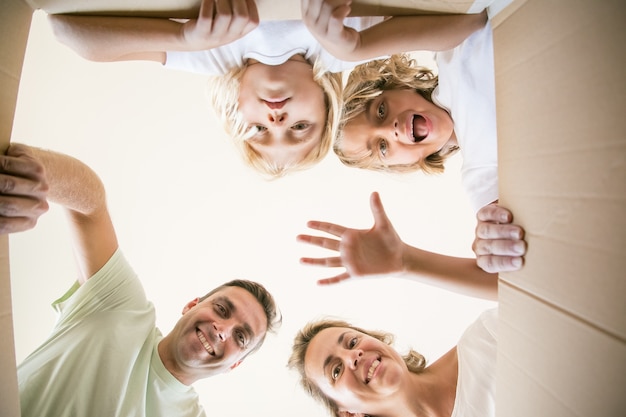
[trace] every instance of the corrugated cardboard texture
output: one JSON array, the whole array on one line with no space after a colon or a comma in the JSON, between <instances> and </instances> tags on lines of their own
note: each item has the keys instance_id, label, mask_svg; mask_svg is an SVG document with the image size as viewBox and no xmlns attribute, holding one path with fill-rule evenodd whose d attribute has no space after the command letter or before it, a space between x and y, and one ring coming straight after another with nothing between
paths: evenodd
<instances>
[{"instance_id":1,"label":"corrugated cardboard texture","mask_svg":"<svg viewBox=\"0 0 626 417\"><path fill-rule=\"evenodd\" d=\"M500 287L498 342L498 374L497 417L519 417L538 416L561 417L579 416L614 417L626 415L626 398L623 394L626 381L626 346L623 342L560 311L554 309L542 302L504 283Z\"/></svg>"},{"instance_id":2,"label":"corrugated cardboard texture","mask_svg":"<svg viewBox=\"0 0 626 417\"><path fill-rule=\"evenodd\" d=\"M192 18L198 15L200 0L110 0L83 2L78 2L74 0L28 0L34 8L39 8L53 14L71 13L133 15L186 18ZM492 0L397 0L355 0L352 5L353 15L359 15L368 16L413 14L416 10L454 13L465 13L471 9L479 11L490 4ZM256 0L257 5L261 19L300 19L300 0Z\"/></svg>"},{"instance_id":3,"label":"corrugated cardboard texture","mask_svg":"<svg viewBox=\"0 0 626 417\"><path fill-rule=\"evenodd\" d=\"M623 278L626 267L626 216L626 137L623 120L626 107L626 87L624 73L626 34L623 23L626 18L626 8L621 0L597 2L529 0L495 30L495 53L499 148L500 199L503 204L514 209L516 220L526 228L528 247L525 267L520 272L500 275L503 280L622 340L626 340L626 282Z\"/></svg>"},{"instance_id":4,"label":"corrugated cardboard texture","mask_svg":"<svg viewBox=\"0 0 626 417\"><path fill-rule=\"evenodd\" d=\"M20 0L3 0L0 15L0 152L4 152L10 139L22 66L32 13L32 9ZM0 415L4 417L20 416L16 371L12 313L9 263L8 240L7 236L0 236L0 370Z\"/></svg>"}]
</instances>

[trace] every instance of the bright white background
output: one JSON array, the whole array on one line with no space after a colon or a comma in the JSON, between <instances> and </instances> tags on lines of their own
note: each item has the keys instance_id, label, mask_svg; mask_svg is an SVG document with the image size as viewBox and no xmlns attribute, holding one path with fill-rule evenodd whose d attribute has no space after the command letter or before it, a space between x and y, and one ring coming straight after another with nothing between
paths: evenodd
<instances>
[{"instance_id":1,"label":"bright white background","mask_svg":"<svg viewBox=\"0 0 626 417\"><path fill-rule=\"evenodd\" d=\"M154 63L92 63L83 60L54 40L43 13L35 12L26 56L12 140L64 152L83 160L97 171L107 187L109 204L121 246L137 272L157 310L157 326L166 334L178 318L185 303L228 280L239 277L260 281L275 295L285 318L280 333L268 337L263 348L232 373L195 383L208 415L233 416L271 416L298 413L300 417L326 415L323 409L307 397L296 384L296 376L285 367L294 333L307 321L326 315L338 316L365 327L389 330L398 335L397 346L402 352L411 345L432 361L452 347L466 326L483 310L495 305L399 279L353 281L332 287L317 287L315 280L340 272L302 266L297 260L302 256L322 256L327 252L295 242L296 235L307 231L305 224L311 218L367 229L372 223L368 195L379 190L388 213L402 238L414 246L455 256L472 256L474 217L459 182L460 155L449 161L445 175L433 177L419 174L397 177L343 167L332 153L316 168L276 181L266 182L244 166L208 107L205 77L167 70ZM11 268L17 361L21 362L47 335L56 318L49 304L70 286L76 275L62 214L55 206L39 222L37 229L10 237ZM76 378L91 377L76 370Z\"/></svg>"}]
</instances>

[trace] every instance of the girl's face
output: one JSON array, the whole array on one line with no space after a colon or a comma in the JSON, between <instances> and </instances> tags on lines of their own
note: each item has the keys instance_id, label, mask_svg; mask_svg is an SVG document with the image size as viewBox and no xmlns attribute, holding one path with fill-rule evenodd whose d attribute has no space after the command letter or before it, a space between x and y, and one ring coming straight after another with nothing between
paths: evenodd
<instances>
[{"instance_id":1,"label":"girl's face","mask_svg":"<svg viewBox=\"0 0 626 417\"><path fill-rule=\"evenodd\" d=\"M326 121L326 108L322 88L314 81L312 67L301 55L295 55L286 62L277 66L267 65L251 60L241 80L239 98L239 108L248 124L257 128L257 133L247 141L265 160L272 161L280 167L299 162L319 146Z\"/></svg>"},{"instance_id":2,"label":"girl's face","mask_svg":"<svg viewBox=\"0 0 626 417\"><path fill-rule=\"evenodd\" d=\"M348 411L358 413L376 414L377 407L393 398L393 394L401 390L404 378L409 372L401 356L390 346L369 335L347 328L339 327L331 327L323 330L313 337L307 349L304 361L305 374L329 397L339 405L340 411Z\"/></svg>"},{"instance_id":3,"label":"girl's face","mask_svg":"<svg viewBox=\"0 0 626 417\"><path fill-rule=\"evenodd\" d=\"M406 164L413 164L440 150L447 144L456 144L453 121L448 112L429 101L413 90L406 89L384 91L366 106L365 111L350 121L344 128L341 149L346 156L359 157L369 155L376 160L380 161L380 165L388 166Z\"/></svg>"}]
</instances>

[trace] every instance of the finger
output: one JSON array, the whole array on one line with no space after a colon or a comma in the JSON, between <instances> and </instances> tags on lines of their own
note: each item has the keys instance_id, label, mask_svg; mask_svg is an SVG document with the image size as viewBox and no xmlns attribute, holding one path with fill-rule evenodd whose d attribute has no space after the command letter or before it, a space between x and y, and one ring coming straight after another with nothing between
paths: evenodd
<instances>
[{"instance_id":1,"label":"finger","mask_svg":"<svg viewBox=\"0 0 626 417\"><path fill-rule=\"evenodd\" d=\"M12 217L10 218L0 217L0 235L19 232L29 230L35 227L37 222L38 217Z\"/></svg>"},{"instance_id":2,"label":"finger","mask_svg":"<svg viewBox=\"0 0 626 417\"><path fill-rule=\"evenodd\" d=\"M341 237L345 232L348 228L335 224L326 222L314 221L307 222L307 227L316 230L328 233L338 237Z\"/></svg>"},{"instance_id":3,"label":"finger","mask_svg":"<svg viewBox=\"0 0 626 417\"><path fill-rule=\"evenodd\" d=\"M476 229L476 237L482 239L508 239L519 240L524 238L524 229L518 225L512 224L504 224L488 222L478 222Z\"/></svg>"},{"instance_id":4,"label":"finger","mask_svg":"<svg viewBox=\"0 0 626 417\"><path fill-rule=\"evenodd\" d=\"M478 256L476 262L479 267L487 272L492 273L505 272L519 270L523 265L523 257L497 256Z\"/></svg>"},{"instance_id":5,"label":"finger","mask_svg":"<svg viewBox=\"0 0 626 417\"><path fill-rule=\"evenodd\" d=\"M255 27L259 24L260 20L258 12L258 9L256 5L256 0L248 0L246 1L247 5L247 13L249 24L252 23Z\"/></svg>"},{"instance_id":6,"label":"finger","mask_svg":"<svg viewBox=\"0 0 626 417\"><path fill-rule=\"evenodd\" d=\"M483 207L477 212L477 219L480 221L494 222L505 223L510 223L513 217L511 212L507 209L496 204L490 204Z\"/></svg>"},{"instance_id":7,"label":"finger","mask_svg":"<svg viewBox=\"0 0 626 417\"><path fill-rule=\"evenodd\" d=\"M47 200L23 197L8 196L4 195L0 197L0 216L7 218L32 217L36 218L47 211L49 207Z\"/></svg>"},{"instance_id":8,"label":"finger","mask_svg":"<svg viewBox=\"0 0 626 417\"><path fill-rule=\"evenodd\" d=\"M370 199L370 205L373 216L374 217L375 225L381 226L390 225L391 223L389 219L386 214L385 210L378 192L372 192Z\"/></svg>"},{"instance_id":9,"label":"finger","mask_svg":"<svg viewBox=\"0 0 626 417\"><path fill-rule=\"evenodd\" d=\"M323 237L307 235L297 235L297 241L309 244L336 251L339 251L340 241L333 239Z\"/></svg>"},{"instance_id":10,"label":"finger","mask_svg":"<svg viewBox=\"0 0 626 417\"><path fill-rule=\"evenodd\" d=\"M346 272L341 274L334 277L323 279L318 280L317 283L320 285L326 285L335 284L349 279L350 275Z\"/></svg>"},{"instance_id":11,"label":"finger","mask_svg":"<svg viewBox=\"0 0 626 417\"><path fill-rule=\"evenodd\" d=\"M332 267L342 267L343 265L340 257L315 258L308 258L304 257L299 259L302 264L313 266Z\"/></svg>"},{"instance_id":12,"label":"finger","mask_svg":"<svg viewBox=\"0 0 626 417\"><path fill-rule=\"evenodd\" d=\"M44 167L29 154L19 154L18 156L8 155L0 155L0 172L14 176L36 179L41 179L44 175Z\"/></svg>"},{"instance_id":13,"label":"finger","mask_svg":"<svg viewBox=\"0 0 626 417\"><path fill-rule=\"evenodd\" d=\"M0 195L5 196L22 196L35 199L45 199L48 191L48 185L46 181L42 179L31 179L27 177L20 177L13 175L8 175L0 174Z\"/></svg>"},{"instance_id":14,"label":"finger","mask_svg":"<svg viewBox=\"0 0 626 417\"><path fill-rule=\"evenodd\" d=\"M473 249L476 255L520 256L523 256L526 252L526 242L522 240L514 240L504 239L488 240L476 239L473 246Z\"/></svg>"},{"instance_id":15,"label":"finger","mask_svg":"<svg viewBox=\"0 0 626 417\"><path fill-rule=\"evenodd\" d=\"M205 0L201 2L198 19L202 20L206 19L211 21L214 17L215 9L214 11L215 5L215 1L213 0Z\"/></svg>"},{"instance_id":16,"label":"finger","mask_svg":"<svg viewBox=\"0 0 626 417\"><path fill-rule=\"evenodd\" d=\"M215 33L222 33L226 31L230 25L230 21L233 15L231 7L231 0L215 0L215 16L212 31Z\"/></svg>"}]
</instances>

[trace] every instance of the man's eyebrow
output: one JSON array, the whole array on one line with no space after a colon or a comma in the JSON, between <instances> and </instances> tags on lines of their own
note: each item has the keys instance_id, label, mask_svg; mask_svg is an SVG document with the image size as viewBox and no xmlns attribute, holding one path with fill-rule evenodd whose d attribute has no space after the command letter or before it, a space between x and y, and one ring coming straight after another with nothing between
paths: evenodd
<instances>
[{"instance_id":1,"label":"man's eyebrow","mask_svg":"<svg viewBox=\"0 0 626 417\"><path fill-rule=\"evenodd\" d=\"M328 364L332 361L333 357L333 355L328 355L323 364L323 372L326 373L326 371ZM345 336L348 332L346 331L342 333L341 333L337 340L337 344L340 345L341 345Z\"/></svg>"}]
</instances>

